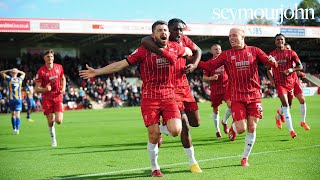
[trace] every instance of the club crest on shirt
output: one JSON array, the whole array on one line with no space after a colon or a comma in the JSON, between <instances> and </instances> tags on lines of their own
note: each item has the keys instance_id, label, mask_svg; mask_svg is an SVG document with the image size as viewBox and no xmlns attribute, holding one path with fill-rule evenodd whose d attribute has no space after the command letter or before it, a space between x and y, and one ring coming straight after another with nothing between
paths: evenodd
<instances>
[{"instance_id":1,"label":"club crest on shirt","mask_svg":"<svg viewBox=\"0 0 320 180\"><path fill-rule=\"evenodd\" d=\"M235 60L237 58L235 56L231 56L231 60Z\"/></svg>"},{"instance_id":2,"label":"club crest on shirt","mask_svg":"<svg viewBox=\"0 0 320 180\"><path fill-rule=\"evenodd\" d=\"M251 57L252 55L249 51L247 54L248 57Z\"/></svg>"}]
</instances>

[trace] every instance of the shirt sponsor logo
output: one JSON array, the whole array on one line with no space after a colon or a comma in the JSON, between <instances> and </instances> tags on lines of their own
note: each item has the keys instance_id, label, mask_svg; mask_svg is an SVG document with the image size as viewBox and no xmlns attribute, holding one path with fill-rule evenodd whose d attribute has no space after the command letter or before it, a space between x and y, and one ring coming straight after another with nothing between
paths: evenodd
<instances>
[{"instance_id":1,"label":"shirt sponsor logo","mask_svg":"<svg viewBox=\"0 0 320 180\"><path fill-rule=\"evenodd\" d=\"M236 68L238 69L242 69L240 70L245 69L249 68L250 64L250 61L248 60L246 61L244 61L236 62Z\"/></svg>"},{"instance_id":2,"label":"shirt sponsor logo","mask_svg":"<svg viewBox=\"0 0 320 180\"><path fill-rule=\"evenodd\" d=\"M287 62L287 60L285 59L281 59L283 60L277 60L278 64L286 64Z\"/></svg>"},{"instance_id":3,"label":"shirt sponsor logo","mask_svg":"<svg viewBox=\"0 0 320 180\"><path fill-rule=\"evenodd\" d=\"M57 76L58 75L49 77L49 80L52 81L57 81L55 80L59 77Z\"/></svg>"},{"instance_id":4,"label":"shirt sponsor logo","mask_svg":"<svg viewBox=\"0 0 320 180\"><path fill-rule=\"evenodd\" d=\"M156 59L157 67L160 68L166 67L170 64L169 63L166 58L161 57L161 58Z\"/></svg>"}]
</instances>

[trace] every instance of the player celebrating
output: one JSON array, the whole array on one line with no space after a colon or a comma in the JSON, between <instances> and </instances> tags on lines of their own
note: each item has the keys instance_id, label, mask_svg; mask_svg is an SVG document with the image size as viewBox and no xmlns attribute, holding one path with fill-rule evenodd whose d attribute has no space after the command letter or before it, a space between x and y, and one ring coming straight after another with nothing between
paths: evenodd
<instances>
[{"instance_id":1,"label":"player celebrating","mask_svg":"<svg viewBox=\"0 0 320 180\"><path fill-rule=\"evenodd\" d=\"M187 25L180 19L173 18L168 23L170 34L170 41L179 43L182 46L190 48L193 52L193 63L186 66L186 60L184 57L180 57L174 65L173 79L173 83L175 86L175 91L176 99L179 104L179 109L181 113L182 121L182 126L181 141L185 151L188 157L190 165L190 171L196 173L201 173L202 171L197 162L194 155L194 148L192 144L192 139L189 130L189 124L193 127L198 127L200 124L200 116L197 103L193 96L192 96L186 73L191 72L196 68L200 60L201 56L201 49L186 36L182 34L184 30L187 29ZM142 39L142 43L146 48L155 53L166 57L168 54L160 49L154 42L151 37L146 37Z\"/></svg>"},{"instance_id":2,"label":"player celebrating","mask_svg":"<svg viewBox=\"0 0 320 180\"><path fill-rule=\"evenodd\" d=\"M245 45L244 39L245 37L244 30L237 28L232 28L229 33L229 39L232 49L224 51L213 61L201 62L197 66L207 71L212 71L224 65L224 66L229 78L229 86L231 86L231 110L233 119L233 123L229 131L229 140L234 141L237 134L241 134L248 129L245 141L244 153L241 162L241 166L249 166L248 162L248 158L253 147L256 137L256 129L258 122L262 117L262 104L260 98L262 97L260 85L260 79L258 73L258 61L273 67L276 67L276 62L273 57L268 57L262 50L256 47Z\"/></svg>"},{"instance_id":3,"label":"player celebrating","mask_svg":"<svg viewBox=\"0 0 320 180\"><path fill-rule=\"evenodd\" d=\"M159 138L160 128L159 130L160 116L162 116L164 125L165 125L167 133L169 133L173 136L178 136L181 132L182 127L181 118L178 107L174 99L174 90L172 81L173 65L177 59L167 59L159 55L153 53L142 46L141 46L131 54L128 58L111 64L99 69L93 69L87 65L88 70L81 70L79 74L82 78L87 79L99 75L117 72L131 65L139 64L140 68L141 78L143 82L142 89L142 94L141 111L145 126L147 127L149 140L147 144L147 148L151 164L152 171L151 175L155 177L162 177L163 175L158 164L158 154L159 150L157 145ZM162 49L173 56L184 55L192 55L191 50L178 45L177 43L168 42L169 34L167 23L163 21L156 21L152 26L152 37L159 47L164 48Z\"/></svg>"},{"instance_id":4,"label":"player celebrating","mask_svg":"<svg viewBox=\"0 0 320 180\"><path fill-rule=\"evenodd\" d=\"M64 75L64 71L62 65L54 63L54 50L48 50L44 52L43 58L45 63L38 71L36 75L36 82L35 91L38 93L42 93L42 106L48 122L49 132L51 139L51 146L56 148L57 144L54 122L61 124L63 120L63 107L62 98L66 88L66 79Z\"/></svg>"},{"instance_id":5,"label":"player celebrating","mask_svg":"<svg viewBox=\"0 0 320 180\"><path fill-rule=\"evenodd\" d=\"M18 68L12 68L14 69L5 70L0 72L2 75L4 80L8 82L9 84L9 105L11 113L11 121L13 129L13 133L15 134L19 134L20 132L20 113L22 110L22 102L21 89L22 83L25 77L25 73L24 72L17 69ZM11 77L5 73L10 72ZM18 74L20 74L19 78Z\"/></svg>"},{"instance_id":6,"label":"player celebrating","mask_svg":"<svg viewBox=\"0 0 320 180\"><path fill-rule=\"evenodd\" d=\"M278 92L278 96L282 104L282 105L277 111L277 115L275 116L276 124L279 129L282 129L281 121L286 123L290 131L291 138L296 138L296 133L294 132L290 110L291 104L292 104L293 94L299 100L300 104L301 121L300 125L306 130L309 130L310 128L305 120L306 116L306 106L305 99L303 93L297 74L301 70L303 69L299 58L296 53L292 50L290 45L285 43L285 37L281 34L277 34L275 38L275 43L277 47L274 51L269 54L276 57L278 62L280 61L279 65L279 69L270 71L268 71L268 75L272 85L275 85ZM293 64L297 64L295 68L293 68ZM273 74L273 78L272 76L271 72ZM285 71L288 70L288 72Z\"/></svg>"},{"instance_id":7,"label":"player celebrating","mask_svg":"<svg viewBox=\"0 0 320 180\"><path fill-rule=\"evenodd\" d=\"M222 137L219 126L219 107L222 103L223 99L226 102L227 106L226 113L225 111L225 116L221 122L224 128L224 132L228 135L228 130L227 121L231 114L230 111L231 106L230 95L230 91L228 87L228 76L225 70L224 65L213 71L204 71L203 76L203 80L206 81L210 82L210 88L211 94L210 92L211 105L213 109L212 119L214 123L216 131L216 137L220 138ZM212 58L207 61L212 61L216 59L221 53L221 47L219 44L215 44L211 46L211 48Z\"/></svg>"}]
</instances>

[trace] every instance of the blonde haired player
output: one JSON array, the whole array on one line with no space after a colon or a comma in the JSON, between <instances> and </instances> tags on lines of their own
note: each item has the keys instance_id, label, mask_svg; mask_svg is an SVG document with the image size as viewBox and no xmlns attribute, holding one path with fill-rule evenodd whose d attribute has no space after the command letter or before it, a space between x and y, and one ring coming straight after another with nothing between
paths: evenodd
<instances>
[{"instance_id":1,"label":"blonde haired player","mask_svg":"<svg viewBox=\"0 0 320 180\"><path fill-rule=\"evenodd\" d=\"M235 140L237 134L243 134L247 129L247 134L245 140L244 154L241 160L241 166L249 166L248 159L256 139L256 129L258 122L262 117L262 104L260 99L262 97L260 85L260 80L258 72L258 61L259 61L269 66L276 68L277 64L273 57L268 56L260 49L256 47L246 45L244 39L245 37L244 30L237 28L232 28L229 33L229 41L232 47L230 50L223 51L214 61L200 62L198 67L207 71L211 71L223 65L228 75L231 88L231 111L233 119L233 122L228 134L231 141Z\"/></svg>"}]
</instances>

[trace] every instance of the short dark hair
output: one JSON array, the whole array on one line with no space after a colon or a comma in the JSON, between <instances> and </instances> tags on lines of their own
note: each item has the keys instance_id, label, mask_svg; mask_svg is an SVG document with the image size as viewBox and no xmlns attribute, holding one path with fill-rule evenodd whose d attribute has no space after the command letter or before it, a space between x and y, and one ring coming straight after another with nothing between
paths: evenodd
<instances>
[{"instance_id":1,"label":"short dark hair","mask_svg":"<svg viewBox=\"0 0 320 180\"><path fill-rule=\"evenodd\" d=\"M289 43L285 43L284 45L287 45L291 46Z\"/></svg>"},{"instance_id":2,"label":"short dark hair","mask_svg":"<svg viewBox=\"0 0 320 180\"><path fill-rule=\"evenodd\" d=\"M222 46L219 44L214 44L210 47L217 46Z\"/></svg>"},{"instance_id":3,"label":"short dark hair","mask_svg":"<svg viewBox=\"0 0 320 180\"><path fill-rule=\"evenodd\" d=\"M283 36L285 39L285 36L283 34L279 33L280 34L276 34L275 38L277 38L279 36Z\"/></svg>"},{"instance_id":4,"label":"short dark hair","mask_svg":"<svg viewBox=\"0 0 320 180\"><path fill-rule=\"evenodd\" d=\"M159 21L154 22L152 26L152 32L154 32L156 26L159 25L167 25L168 27L168 23L167 22L162 20L157 20Z\"/></svg>"},{"instance_id":5,"label":"short dark hair","mask_svg":"<svg viewBox=\"0 0 320 180\"><path fill-rule=\"evenodd\" d=\"M54 51L51 49L46 50L44 51L42 56L44 57L45 56L49 54L50 53L54 55Z\"/></svg>"},{"instance_id":6,"label":"short dark hair","mask_svg":"<svg viewBox=\"0 0 320 180\"><path fill-rule=\"evenodd\" d=\"M176 18L172 18L174 19L169 20L168 25L169 27L176 23L181 23L185 25L186 26L187 26L185 22L183 20Z\"/></svg>"}]
</instances>

